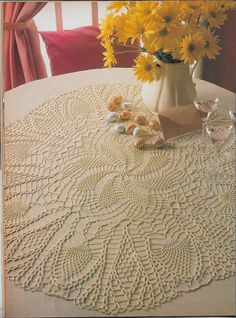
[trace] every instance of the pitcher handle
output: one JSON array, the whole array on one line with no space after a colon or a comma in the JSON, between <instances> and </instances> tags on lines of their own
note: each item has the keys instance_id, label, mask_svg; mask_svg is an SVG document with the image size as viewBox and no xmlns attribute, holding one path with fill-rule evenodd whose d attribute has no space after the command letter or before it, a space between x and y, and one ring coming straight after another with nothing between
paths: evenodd
<instances>
[{"instance_id":1,"label":"pitcher handle","mask_svg":"<svg viewBox=\"0 0 236 318\"><path fill-rule=\"evenodd\" d=\"M200 59L196 61L191 65L190 66L190 74L191 80L193 78L193 74L196 68L196 67L198 64L200 60Z\"/></svg>"}]
</instances>

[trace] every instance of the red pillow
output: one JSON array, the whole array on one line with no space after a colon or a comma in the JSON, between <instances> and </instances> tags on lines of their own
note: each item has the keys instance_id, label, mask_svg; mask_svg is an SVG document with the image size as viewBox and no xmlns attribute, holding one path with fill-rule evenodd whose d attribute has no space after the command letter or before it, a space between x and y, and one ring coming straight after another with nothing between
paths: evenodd
<instances>
[{"instance_id":1,"label":"red pillow","mask_svg":"<svg viewBox=\"0 0 236 318\"><path fill-rule=\"evenodd\" d=\"M57 75L72 72L90 69L103 68L104 63L103 58L104 49L101 44L99 39L96 39L100 32L98 27L92 26L85 26L73 30L55 31L39 32L41 35L46 46L47 53L49 57L52 75ZM134 58L138 55L135 50L134 52L121 54L116 56L118 62L115 67L132 67ZM117 51L127 50L126 46L118 46Z\"/></svg>"}]
</instances>

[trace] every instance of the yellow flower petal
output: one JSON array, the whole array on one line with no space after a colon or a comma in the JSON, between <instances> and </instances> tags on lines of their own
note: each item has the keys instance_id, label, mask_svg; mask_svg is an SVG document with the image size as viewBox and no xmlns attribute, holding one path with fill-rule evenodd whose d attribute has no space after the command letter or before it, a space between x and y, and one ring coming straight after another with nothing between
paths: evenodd
<instances>
[{"instance_id":1,"label":"yellow flower petal","mask_svg":"<svg viewBox=\"0 0 236 318\"><path fill-rule=\"evenodd\" d=\"M209 30L211 29L206 29L202 31L202 34L205 41L205 46L203 51L205 56L210 59L215 59L216 56L220 54L221 47L218 45L219 41L219 36L215 35L214 34L214 33Z\"/></svg>"},{"instance_id":2,"label":"yellow flower petal","mask_svg":"<svg viewBox=\"0 0 236 318\"><path fill-rule=\"evenodd\" d=\"M131 43L132 43L137 39L141 39L141 40L145 37L146 37L155 32L155 24L152 20L150 21L142 17L135 15L130 14L129 18L125 27L125 31L127 34L131 39Z\"/></svg>"},{"instance_id":3,"label":"yellow flower petal","mask_svg":"<svg viewBox=\"0 0 236 318\"><path fill-rule=\"evenodd\" d=\"M142 55L144 54L140 55L135 59L134 75L135 74L138 79L139 80L143 81L152 82L155 78L157 74L159 71L157 64L157 61L154 56L150 55Z\"/></svg>"},{"instance_id":4,"label":"yellow flower petal","mask_svg":"<svg viewBox=\"0 0 236 318\"><path fill-rule=\"evenodd\" d=\"M113 35L115 19L115 16L112 14L108 14L110 15L107 15L105 19L104 19L99 27L101 32L100 33L99 38L105 38L109 37Z\"/></svg>"},{"instance_id":5,"label":"yellow flower petal","mask_svg":"<svg viewBox=\"0 0 236 318\"><path fill-rule=\"evenodd\" d=\"M191 64L195 61L199 59L203 56L204 52L205 42L203 37L200 32L196 32L196 33L187 36L182 40L180 53L182 58L186 64L187 63Z\"/></svg>"},{"instance_id":6,"label":"yellow flower petal","mask_svg":"<svg viewBox=\"0 0 236 318\"><path fill-rule=\"evenodd\" d=\"M215 1L208 1L202 5L201 10L202 15L205 20L206 20L210 27L219 28L222 26L227 19L227 16L226 16L224 7L221 6L220 3L219 3Z\"/></svg>"},{"instance_id":7,"label":"yellow flower petal","mask_svg":"<svg viewBox=\"0 0 236 318\"><path fill-rule=\"evenodd\" d=\"M107 50L103 53L104 57L104 66L109 68L113 66L113 65L117 63L117 61L114 54L114 50L110 39L108 37L103 43L102 41L102 46Z\"/></svg>"},{"instance_id":8,"label":"yellow flower petal","mask_svg":"<svg viewBox=\"0 0 236 318\"><path fill-rule=\"evenodd\" d=\"M107 8L107 10L114 10L115 13L117 13L125 7L127 6L127 1L115 1L117 2L112 2Z\"/></svg>"}]
</instances>

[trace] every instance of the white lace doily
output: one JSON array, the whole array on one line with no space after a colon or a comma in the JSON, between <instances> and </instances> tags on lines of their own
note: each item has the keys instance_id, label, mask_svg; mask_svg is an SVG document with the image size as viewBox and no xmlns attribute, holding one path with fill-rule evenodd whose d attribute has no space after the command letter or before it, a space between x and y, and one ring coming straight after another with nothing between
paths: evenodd
<instances>
[{"instance_id":1,"label":"white lace doily","mask_svg":"<svg viewBox=\"0 0 236 318\"><path fill-rule=\"evenodd\" d=\"M235 250L234 239L234 144L229 147L230 156L220 158L222 167L228 177L227 182L214 182L208 173L215 155L211 147L203 144L199 140L200 133L186 135L175 140L162 149L152 149L138 150L133 147L133 136L116 134L106 120L106 103L113 95L122 94L137 108L143 109L139 86L117 84L84 87L77 91L67 93L45 103L34 110L21 121L9 125L5 131L5 223L6 269L8 278L26 290L39 291L74 301L83 307L106 313L118 313L128 310L153 308L186 292L191 291L214 280L222 279L233 275ZM224 120L219 117L214 120Z\"/></svg>"}]
</instances>

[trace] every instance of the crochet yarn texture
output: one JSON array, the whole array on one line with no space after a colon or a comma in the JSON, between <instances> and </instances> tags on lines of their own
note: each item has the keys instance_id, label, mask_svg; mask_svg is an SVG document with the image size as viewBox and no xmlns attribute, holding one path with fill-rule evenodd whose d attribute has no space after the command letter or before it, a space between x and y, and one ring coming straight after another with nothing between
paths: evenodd
<instances>
[{"instance_id":1,"label":"crochet yarn texture","mask_svg":"<svg viewBox=\"0 0 236 318\"><path fill-rule=\"evenodd\" d=\"M82 307L110 314L120 313L129 310L153 308L182 294L196 289L211 282L231 276L234 272L235 243L234 206L234 144L229 145L230 158L221 157L221 164L229 178L226 182L214 182L208 172L215 155L211 147L199 141L200 132L179 137L163 148L139 150L133 146L133 138L125 134L117 135L106 121L106 104L110 97L121 94L132 103L134 109L147 112L141 101L139 86L116 84L85 86L77 91L69 92L47 102L36 108L21 121L9 125L5 131L5 221L6 269L7 277L23 289L42 292L74 301ZM223 123L227 120L219 115L213 119Z\"/></svg>"}]
</instances>

